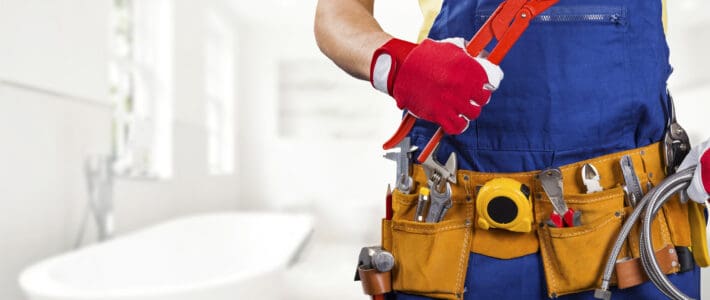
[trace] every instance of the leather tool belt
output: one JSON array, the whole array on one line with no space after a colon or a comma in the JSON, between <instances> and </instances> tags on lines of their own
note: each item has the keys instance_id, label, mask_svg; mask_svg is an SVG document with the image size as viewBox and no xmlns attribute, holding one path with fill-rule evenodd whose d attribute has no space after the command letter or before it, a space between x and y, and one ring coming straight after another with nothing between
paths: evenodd
<instances>
[{"instance_id":1,"label":"leather tool belt","mask_svg":"<svg viewBox=\"0 0 710 300\"><path fill-rule=\"evenodd\" d=\"M554 297L593 289L597 287L608 254L625 218L634 208L625 205L624 180L618 161L625 155L630 156L645 193L650 186L658 185L665 177L659 143L644 147L607 155L560 167L563 177L564 198L568 206L576 211L581 211L581 226L558 228L546 224L552 211L552 206L537 178L539 171L516 173L484 173L462 170L457 173L458 184L452 186L452 205L443 221L436 223L414 222L418 195L394 191L392 204L393 220L382 220L382 246L395 256L395 266L392 272L393 290L445 299L462 299L465 276L470 252L501 259L510 259L540 252L550 296ZM490 180L501 177L514 179L530 187L534 223L530 232L522 233L493 228L483 229L478 226L475 202L477 189ZM675 199L666 203L652 224L654 249L667 274L680 271L680 264L672 249L691 247L691 228L689 220L689 205ZM617 264L617 274L626 274L618 285L622 288L639 284L644 281L639 261L639 229L635 228L620 255L627 264ZM586 195L579 168L588 163L594 165L598 170L603 191ZM428 185L422 166L417 165L413 168L414 192Z\"/></svg>"}]
</instances>

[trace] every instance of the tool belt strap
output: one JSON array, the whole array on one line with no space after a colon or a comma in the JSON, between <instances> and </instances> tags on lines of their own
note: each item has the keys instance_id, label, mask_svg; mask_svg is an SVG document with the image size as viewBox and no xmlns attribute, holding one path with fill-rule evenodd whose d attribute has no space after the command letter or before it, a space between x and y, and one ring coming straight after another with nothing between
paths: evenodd
<instances>
[{"instance_id":1,"label":"tool belt strap","mask_svg":"<svg viewBox=\"0 0 710 300\"><path fill-rule=\"evenodd\" d=\"M537 177L540 171L516 173L486 173L463 170L457 171L457 184L451 184L451 206L442 221L437 223L415 222L418 193L420 187L427 187L427 178L421 165L414 165L412 176L415 183L412 194L404 194L396 189L392 195L393 219L383 221L382 246L393 253L397 267L393 270L393 290L448 299L461 299L469 254L472 252L500 259L511 259L540 252L550 297L590 290L596 287L612 244L627 216L633 211L633 207L626 205L624 188L625 182L620 162L627 154L631 159L635 173L645 193L652 186L658 185L665 177L660 143L598 157L560 167L563 179L564 200L568 207L581 213L580 224L572 227L558 228L547 224L553 208ZM489 181L498 178L507 178L518 181L529 188L529 205L524 207L532 216L530 231L515 232L499 228L485 227L479 220L477 202L478 190ZM691 247L691 228L688 216L688 206L675 199L666 203L651 224L654 250L665 274L681 271L680 258L670 250ZM646 280L638 263L640 227L636 224L622 249L617 272L625 274L620 287L630 287ZM592 164L599 171L601 191L587 194L581 175L582 166ZM704 220L699 218L696 224L704 224Z\"/></svg>"},{"instance_id":2,"label":"tool belt strap","mask_svg":"<svg viewBox=\"0 0 710 300\"><path fill-rule=\"evenodd\" d=\"M657 185L665 178L660 142L643 147L610 154L559 167L563 177L563 187L565 199L570 207L587 211L581 215L588 219L594 217L596 212L606 213L605 209L610 209L611 202L623 202L623 191L624 179L619 162L625 154L631 157L638 178L645 191L648 185ZM515 173L486 173L460 169L457 173L457 184L452 184L452 198L455 210L457 205L475 202L477 189L490 180L501 177L514 179L530 187L534 214L533 228L548 220L551 210L550 202L536 177L540 171L534 171ZM470 251L502 259L509 259L535 253L539 250L539 240L535 230L528 233L516 233L498 229L486 230L474 225L474 232ZM687 247L691 246L687 213L687 208L676 201L670 201L664 208L664 212L671 215L660 218L674 220L663 225L664 235L669 239L659 241L658 250L668 244ZM605 191L586 195L586 188L582 181L580 170L584 164L591 164L596 167L600 176L600 184ZM427 186L427 178L421 165L414 165L413 170L413 178L416 184L414 189ZM469 216L475 225L477 221L474 211L474 216ZM576 203L585 204L580 207L575 207ZM454 210L449 213L457 214Z\"/></svg>"}]
</instances>

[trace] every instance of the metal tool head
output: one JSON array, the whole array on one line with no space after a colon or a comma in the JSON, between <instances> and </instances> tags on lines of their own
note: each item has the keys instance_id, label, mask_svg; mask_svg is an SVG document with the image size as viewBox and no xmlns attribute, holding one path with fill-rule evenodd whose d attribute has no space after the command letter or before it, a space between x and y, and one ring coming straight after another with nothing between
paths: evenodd
<instances>
[{"instance_id":1,"label":"metal tool head","mask_svg":"<svg viewBox=\"0 0 710 300\"><path fill-rule=\"evenodd\" d=\"M600 176L598 170L593 165L589 164L584 164L581 170L581 175L583 183L585 186L588 194L591 193L599 192L603 190L600 184Z\"/></svg>"},{"instance_id":2,"label":"metal tool head","mask_svg":"<svg viewBox=\"0 0 710 300\"><path fill-rule=\"evenodd\" d=\"M491 52L488 58L494 64L498 65L510 49L524 32L530 22L538 15L557 3L560 0L508 0L502 2L474 36L471 41L467 46L467 52L473 56L477 56L494 38L499 41L496 46Z\"/></svg>"},{"instance_id":3,"label":"metal tool head","mask_svg":"<svg viewBox=\"0 0 710 300\"><path fill-rule=\"evenodd\" d=\"M676 172L679 165L691 149L690 141L686 131L683 128L677 121L674 102L673 98L669 91L667 91L670 105L670 114L664 137L663 150L663 155L666 175L670 175Z\"/></svg>"},{"instance_id":4,"label":"metal tool head","mask_svg":"<svg viewBox=\"0 0 710 300\"><path fill-rule=\"evenodd\" d=\"M626 193L628 202L630 206L634 207L640 201L643 196L643 191L641 186L640 181L635 172L633 161L629 155L626 155L621 158L620 163L621 168L623 176L625 183L624 190Z\"/></svg>"},{"instance_id":5,"label":"metal tool head","mask_svg":"<svg viewBox=\"0 0 710 300\"><path fill-rule=\"evenodd\" d=\"M410 193L413 185L413 181L409 174L409 168L411 153L417 150L418 146L412 146L409 137L405 137L397 144L396 148L399 148L399 151L385 153L383 156L387 159L392 160L396 162L396 185L397 189L406 194Z\"/></svg>"},{"instance_id":6,"label":"metal tool head","mask_svg":"<svg viewBox=\"0 0 710 300\"><path fill-rule=\"evenodd\" d=\"M553 168L544 170L538 175L541 185L551 202L554 210L558 215L563 216L565 215L568 209L563 197L563 189L562 174L560 170L556 168Z\"/></svg>"},{"instance_id":7,"label":"metal tool head","mask_svg":"<svg viewBox=\"0 0 710 300\"><path fill-rule=\"evenodd\" d=\"M428 179L433 181L436 185L436 190L440 191L444 191L446 181L456 184L457 180L456 176L457 168L457 157L455 153L451 153L444 166L438 163L434 157L435 150L431 153L422 164Z\"/></svg>"},{"instance_id":8,"label":"metal tool head","mask_svg":"<svg viewBox=\"0 0 710 300\"><path fill-rule=\"evenodd\" d=\"M448 182L444 181L445 183L445 188L444 192L439 192L435 189L430 190L430 204L429 211L426 217L426 223L436 223L441 222L448 211L452 206L453 203L451 197L452 193L451 186Z\"/></svg>"},{"instance_id":9,"label":"metal tool head","mask_svg":"<svg viewBox=\"0 0 710 300\"><path fill-rule=\"evenodd\" d=\"M392 254L378 246L373 246L371 247L362 247L359 255L358 262L358 268L365 269L375 269L381 273L390 271L394 266L394 258ZM355 281L359 281L360 279L359 274L356 270Z\"/></svg>"}]
</instances>

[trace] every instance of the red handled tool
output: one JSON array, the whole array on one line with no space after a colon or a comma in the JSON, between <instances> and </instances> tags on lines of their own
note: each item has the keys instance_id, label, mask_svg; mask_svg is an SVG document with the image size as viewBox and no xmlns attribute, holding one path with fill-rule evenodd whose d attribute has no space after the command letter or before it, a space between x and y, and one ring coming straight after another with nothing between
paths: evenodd
<instances>
[{"instance_id":1,"label":"red handled tool","mask_svg":"<svg viewBox=\"0 0 710 300\"><path fill-rule=\"evenodd\" d=\"M466 47L466 51L473 56L478 56L491 41L495 38L498 42L487 58L491 63L499 65L502 60L511 48L527 28L531 20L558 2L560 0L506 0L500 4L491 16L482 26ZM413 127L416 121L416 117L407 112L396 132L388 141L384 143L383 148L387 150L394 148L403 138L407 136ZM422 151L417 160L421 163L426 159L437 146L444 134L443 130L439 128Z\"/></svg>"},{"instance_id":2,"label":"red handled tool","mask_svg":"<svg viewBox=\"0 0 710 300\"><path fill-rule=\"evenodd\" d=\"M547 195L552 205L552 212L548 224L551 226L560 228L565 227L573 227L581 225L581 212L580 212L568 207L563 196L563 182L561 170L557 168L552 168L541 171L538 175L538 178L543 189Z\"/></svg>"}]
</instances>

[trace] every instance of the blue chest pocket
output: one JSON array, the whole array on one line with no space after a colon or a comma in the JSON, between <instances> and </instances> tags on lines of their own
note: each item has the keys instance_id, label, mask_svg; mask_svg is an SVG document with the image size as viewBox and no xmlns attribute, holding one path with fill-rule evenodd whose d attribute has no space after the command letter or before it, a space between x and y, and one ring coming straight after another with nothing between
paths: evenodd
<instances>
[{"instance_id":1,"label":"blue chest pocket","mask_svg":"<svg viewBox=\"0 0 710 300\"><path fill-rule=\"evenodd\" d=\"M581 5L567 6L557 5L538 16L500 64L505 73L505 77L500 87L471 130L457 140L478 151L513 151L534 153L546 153L544 159L536 158L541 167L571 162L628 146L629 140L633 143L632 120L624 115L634 108L628 69L627 33L628 27L626 7L615 5ZM488 19L495 7L476 9L474 32Z\"/></svg>"}]
</instances>

